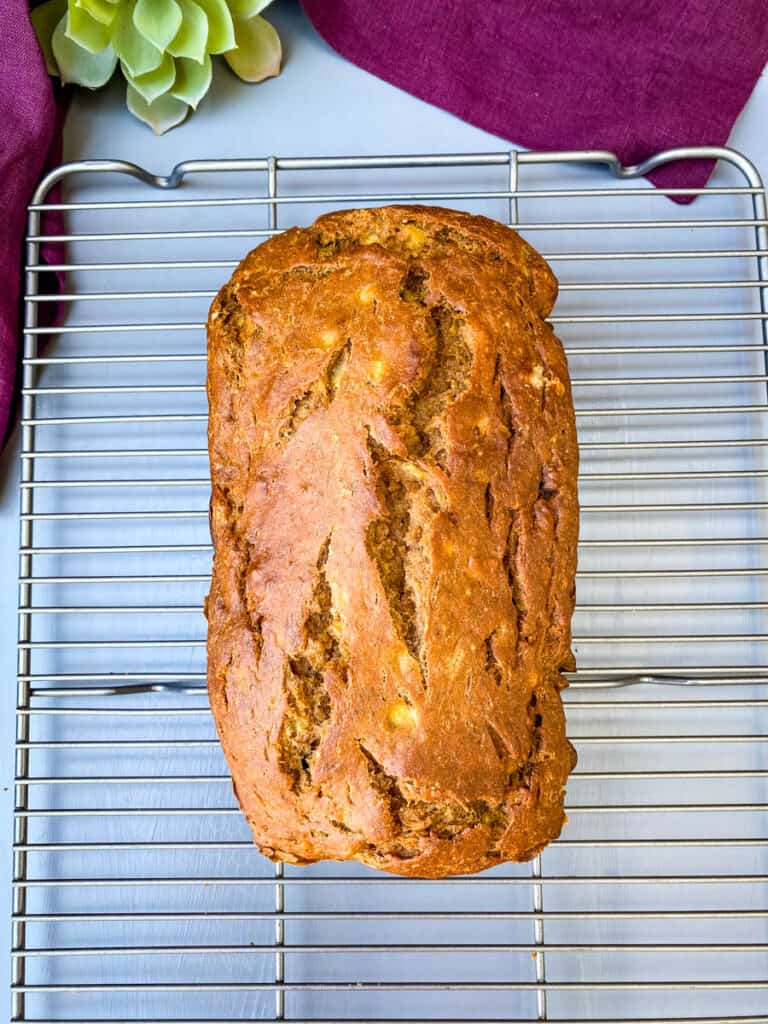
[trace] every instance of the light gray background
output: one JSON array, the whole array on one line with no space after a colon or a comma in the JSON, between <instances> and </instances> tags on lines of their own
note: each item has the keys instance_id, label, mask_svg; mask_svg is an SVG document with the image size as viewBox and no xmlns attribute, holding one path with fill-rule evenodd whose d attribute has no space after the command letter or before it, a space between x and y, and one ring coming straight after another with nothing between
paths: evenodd
<instances>
[{"instance_id":1,"label":"light gray background","mask_svg":"<svg viewBox=\"0 0 768 1024\"><path fill-rule=\"evenodd\" d=\"M210 95L191 121L158 139L126 112L122 86L117 82L93 96L82 92L74 100L65 131L65 159L112 157L130 159L163 174L179 161L190 158L279 155L328 155L499 150L509 145L413 98L357 69L333 53L313 30L295 3L279 1L268 11L278 28L285 47L285 68L280 78L256 87L243 86L223 67L217 68ZM0 898L7 909L10 904L13 709L15 692L18 513L18 438L15 434L0 461L0 797L0 826L3 838L0 859ZM768 175L768 79L765 72L735 129L730 144L748 154L766 179ZM0 953L0 1012L7 1015L8 959ZM653 237L649 231L648 248L659 248ZM77 200L76 184L69 197Z\"/></svg>"}]
</instances>

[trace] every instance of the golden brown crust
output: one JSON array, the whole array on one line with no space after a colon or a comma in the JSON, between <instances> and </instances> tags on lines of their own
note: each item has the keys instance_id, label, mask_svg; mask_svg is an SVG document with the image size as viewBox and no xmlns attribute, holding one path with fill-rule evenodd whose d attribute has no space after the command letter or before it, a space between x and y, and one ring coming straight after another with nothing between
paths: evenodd
<instances>
[{"instance_id":1,"label":"golden brown crust","mask_svg":"<svg viewBox=\"0 0 768 1024\"><path fill-rule=\"evenodd\" d=\"M306 229L290 229L249 253L213 303L209 321L208 380L214 570L208 606L208 680L212 707L237 794L258 844L266 856L296 862L355 859L397 874L431 877L477 871L505 860L527 860L559 834L563 821L563 787L576 758L566 737L559 691L573 662L570 646L578 523L576 434L567 366L562 347L544 320L556 296L556 281L544 261L517 234L486 218L436 208L394 207L333 213Z\"/></svg>"}]
</instances>

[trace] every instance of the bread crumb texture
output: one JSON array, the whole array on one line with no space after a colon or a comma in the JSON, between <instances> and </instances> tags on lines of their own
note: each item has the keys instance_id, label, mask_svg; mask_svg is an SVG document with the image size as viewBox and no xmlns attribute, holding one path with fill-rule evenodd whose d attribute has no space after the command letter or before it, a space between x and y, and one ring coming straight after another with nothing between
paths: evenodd
<instances>
[{"instance_id":1,"label":"bread crumb texture","mask_svg":"<svg viewBox=\"0 0 768 1024\"><path fill-rule=\"evenodd\" d=\"M515 233L490 220L439 208L393 207L339 212L274 237L248 255L214 301L208 324L208 381L214 570L208 603L208 679L212 707L238 798L263 853L292 863L354 859L395 874L434 877L478 871L507 860L529 860L560 833L565 784L576 757L566 737L560 691L573 664L570 643L578 529L576 436L569 378L562 347L545 321L556 295L556 281L544 261Z\"/></svg>"}]
</instances>

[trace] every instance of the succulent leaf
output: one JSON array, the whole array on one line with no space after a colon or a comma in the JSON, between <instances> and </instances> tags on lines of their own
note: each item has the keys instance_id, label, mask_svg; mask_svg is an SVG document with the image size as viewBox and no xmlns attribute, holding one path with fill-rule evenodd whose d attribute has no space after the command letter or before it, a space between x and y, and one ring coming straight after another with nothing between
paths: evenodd
<instances>
[{"instance_id":1,"label":"succulent leaf","mask_svg":"<svg viewBox=\"0 0 768 1024\"><path fill-rule=\"evenodd\" d=\"M228 5L231 13L234 20L247 20L261 13L273 0L228 0Z\"/></svg>"},{"instance_id":2,"label":"succulent leaf","mask_svg":"<svg viewBox=\"0 0 768 1024\"><path fill-rule=\"evenodd\" d=\"M92 89L98 88L105 84L113 74L117 61L117 57L112 47L108 46L94 54L68 37L66 33L66 15L57 24L52 37L52 51L58 65L62 81L66 83L74 83Z\"/></svg>"},{"instance_id":3,"label":"succulent leaf","mask_svg":"<svg viewBox=\"0 0 768 1024\"><path fill-rule=\"evenodd\" d=\"M117 4L112 0L74 0L74 7L83 9L93 18L103 24L108 26L112 24L117 12Z\"/></svg>"},{"instance_id":4,"label":"succulent leaf","mask_svg":"<svg viewBox=\"0 0 768 1024\"><path fill-rule=\"evenodd\" d=\"M234 23L228 7L224 0L195 0L204 11L208 19L209 31L207 47L209 53L214 54L222 53L232 49L236 46Z\"/></svg>"},{"instance_id":5,"label":"succulent leaf","mask_svg":"<svg viewBox=\"0 0 768 1024\"><path fill-rule=\"evenodd\" d=\"M160 96L170 91L176 78L176 71L174 59L168 54L164 54L159 66L146 74L138 76L132 76L123 67L123 72L128 82L142 97L148 104L152 103Z\"/></svg>"},{"instance_id":6,"label":"succulent leaf","mask_svg":"<svg viewBox=\"0 0 768 1024\"><path fill-rule=\"evenodd\" d=\"M150 126L155 134L160 135L182 122L188 114L190 108L187 104L168 93L159 97L151 103L147 103L140 94L129 83L126 100L128 108L132 114Z\"/></svg>"},{"instance_id":7,"label":"succulent leaf","mask_svg":"<svg viewBox=\"0 0 768 1024\"><path fill-rule=\"evenodd\" d=\"M162 51L166 49L178 32L182 22L182 13L179 4L174 0L137 0L133 13L133 22L140 34Z\"/></svg>"},{"instance_id":8,"label":"succulent leaf","mask_svg":"<svg viewBox=\"0 0 768 1024\"><path fill-rule=\"evenodd\" d=\"M108 26L97 20L86 9L70 4L65 31L68 38L90 52L95 54L101 52L110 42L110 32Z\"/></svg>"},{"instance_id":9,"label":"succulent leaf","mask_svg":"<svg viewBox=\"0 0 768 1024\"><path fill-rule=\"evenodd\" d=\"M33 9L30 13L30 18L39 42L48 73L55 76L59 76L59 68L52 51L52 36L57 25L66 14L67 8L67 0L49 0Z\"/></svg>"},{"instance_id":10,"label":"succulent leaf","mask_svg":"<svg viewBox=\"0 0 768 1024\"><path fill-rule=\"evenodd\" d=\"M208 39L208 19L204 10L193 0L177 0L182 12L182 22L178 32L167 48L168 52L177 58L189 58L202 64L205 58Z\"/></svg>"},{"instance_id":11,"label":"succulent leaf","mask_svg":"<svg viewBox=\"0 0 768 1024\"><path fill-rule=\"evenodd\" d=\"M223 54L230 67L238 77L247 82L259 82L266 78L279 74L281 58L281 46L279 37L274 27L261 16L257 16L244 21L235 21L237 47Z\"/></svg>"},{"instance_id":12,"label":"succulent leaf","mask_svg":"<svg viewBox=\"0 0 768 1024\"><path fill-rule=\"evenodd\" d=\"M113 31L112 44L120 60L128 69L131 75L137 77L154 69L160 64L163 55L161 50L140 34L133 22L134 1L130 0L120 8Z\"/></svg>"},{"instance_id":13,"label":"succulent leaf","mask_svg":"<svg viewBox=\"0 0 768 1024\"><path fill-rule=\"evenodd\" d=\"M176 58L176 79L170 91L172 96L185 102L195 109L210 87L212 75L212 62L210 56L206 55L202 64L187 58Z\"/></svg>"}]
</instances>

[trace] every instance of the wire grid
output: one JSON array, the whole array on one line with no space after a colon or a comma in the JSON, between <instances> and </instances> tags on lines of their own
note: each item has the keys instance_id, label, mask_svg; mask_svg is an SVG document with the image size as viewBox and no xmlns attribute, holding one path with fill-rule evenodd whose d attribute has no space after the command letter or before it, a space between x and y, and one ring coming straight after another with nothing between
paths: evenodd
<instances>
[{"instance_id":1,"label":"wire grid","mask_svg":"<svg viewBox=\"0 0 768 1024\"><path fill-rule=\"evenodd\" d=\"M18 723L13 924L13 1019L36 1022L321 1021L767 1021L768 921L766 562L766 207L760 176L744 158L728 150L683 150L625 170L609 153L494 154L389 158L202 161L180 165L165 179L123 163L100 162L65 166L43 182L30 209L24 366ZM440 202L512 222L551 262L562 284L552 320L569 353L580 433L582 522L575 639L579 668L566 695L569 730L581 757L568 791L569 822L562 839L529 865L503 865L475 878L428 882L395 879L352 864L277 868L257 855L234 801L205 698L203 601L209 574L204 321L209 301L243 252L273 232L332 208L400 201ZM714 182L692 206L676 206L635 178L674 156L720 158ZM67 317L59 329L38 327L41 244L66 241ZM68 235L43 236L40 215L55 207L67 210ZM63 204L48 198L57 181L66 189Z\"/></svg>"}]
</instances>

